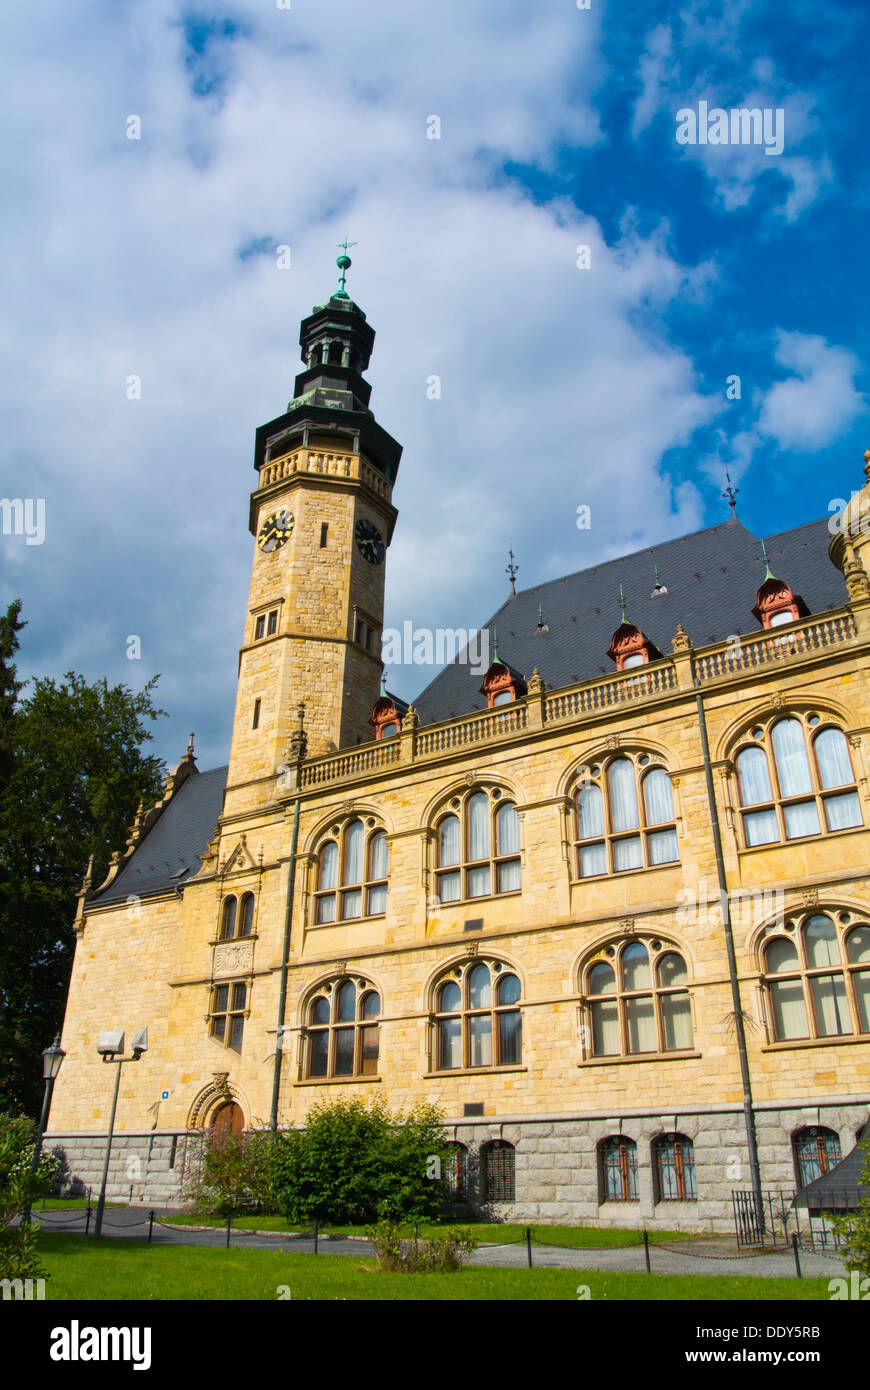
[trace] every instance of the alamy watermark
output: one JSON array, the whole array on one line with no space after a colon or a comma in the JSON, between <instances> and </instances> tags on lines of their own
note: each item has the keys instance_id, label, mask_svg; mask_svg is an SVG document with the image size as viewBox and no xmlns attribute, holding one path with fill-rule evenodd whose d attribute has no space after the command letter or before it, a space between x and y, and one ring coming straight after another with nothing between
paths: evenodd
<instances>
[{"instance_id":1,"label":"alamy watermark","mask_svg":"<svg viewBox=\"0 0 870 1390\"><path fill-rule=\"evenodd\" d=\"M42 545L45 538L45 498L1 498L0 503L0 534L7 536L24 536L26 545Z\"/></svg>"},{"instance_id":2,"label":"alamy watermark","mask_svg":"<svg viewBox=\"0 0 870 1390\"><path fill-rule=\"evenodd\" d=\"M456 661L460 664L468 664L471 674L483 676L490 667L490 637L488 629L441 629L415 628L410 620L404 620L401 631L395 628L385 628L382 635L381 659L387 668L402 665L443 665Z\"/></svg>"},{"instance_id":3,"label":"alamy watermark","mask_svg":"<svg viewBox=\"0 0 870 1390\"><path fill-rule=\"evenodd\" d=\"M682 145L764 145L766 156L779 156L784 150L784 108L710 108L706 101L700 99L697 108L682 108L676 112L676 142Z\"/></svg>"}]
</instances>

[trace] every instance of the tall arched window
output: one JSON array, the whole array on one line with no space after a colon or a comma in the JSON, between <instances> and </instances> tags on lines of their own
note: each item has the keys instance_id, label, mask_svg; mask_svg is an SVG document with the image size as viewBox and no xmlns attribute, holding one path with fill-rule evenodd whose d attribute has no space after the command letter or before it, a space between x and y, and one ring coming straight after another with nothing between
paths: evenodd
<instances>
[{"instance_id":1,"label":"tall arched window","mask_svg":"<svg viewBox=\"0 0 870 1390\"><path fill-rule=\"evenodd\" d=\"M378 1021L381 1011L380 996L365 980L342 978L320 988L308 1006L306 1075L311 1079L373 1075L377 1075L379 1054Z\"/></svg>"},{"instance_id":2,"label":"tall arched window","mask_svg":"<svg viewBox=\"0 0 870 1390\"><path fill-rule=\"evenodd\" d=\"M520 832L516 807L512 802L504 800L499 789L488 791L475 789L463 798L454 798L447 813L437 822L437 895L442 904L521 891Z\"/></svg>"},{"instance_id":3,"label":"tall arched window","mask_svg":"<svg viewBox=\"0 0 870 1390\"><path fill-rule=\"evenodd\" d=\"M605 765L594 764L582 770L576 797L575 837L576 873L581 878L624 872L677 862L679 858L671 782L665 768L653 764L649 754L618 756Z\"/></svg>"},{"instance_id":4,"label":"tall arched window","mask_svg":"<svg viewBox=\"0 0 870 1390\"><path fill-rule=\"evenodd\" d=\"M682 1134L671 1133L658 1136L653 1142L652 1148L655 1201L692 1201L697 1200L693 1141Z\"/></svg>"},{"instance_id":5,"label":"tall arched window","mask_svg":"<svg viewBox=\"0 0 870 1390\"><path fill-rule=\"evenodd\" d=\"M330 838L321 845L318 862L315 919L318 924L383 914L386 910L389 870L389 860L386 833L370 818L365 824L361 818L355 818L342 827L334 827Z\"/></svg>"},{"instance_id":6,"label":"tall arched window","mask_svg":"<svg viewBox=\"0 0 870 1390\"><path fill-rule=\"evenodd\" d=\"M637 1179L637 1147L634 1141L623 1136L611 1136L598 1144L599 1168L599 1202L632 1202L638 1200Z\"/></svg>"},{"instance_id":7,"label":"tall arched window","mask_svg":"<svg viewBox=\"0 0 870 1390\"><path fill-rule=\"evenodd\" d=\"M221 915L220 940L226 940L234 938L238 906L237 899L233 894L224 899Z\"/></svg>"},{"instance_id":8,"label":"tall arched window","mask_svg":"<svg viewBox=\"0 0 870 1390\"><path fill-rule=\"evenodd\" d=\"M435 993L435 1025L434 1070L450 1070L520 1065L522 1056L521 988L519 978L499 961L488 962L472 959L466 966L457 967L437 985Z\"/></svg>"},{"instance_id":9,"label":"tall arched window","mask_svg":"<svg viewBox=\"0 0 870 1390\"><path fill-rule=\"evenodd\" d=\"M253 893L246 891L238 901L235 895L231 895L224 899L221 913L219 939L223 941L237 937L241 938L250 936L253 931L255 900Z\"/></svg>"},{"instance_id":10,"label":"tall arched window","mask_svg":"<svg viewBox=\"0 0 870 1390\"><path fill-rule=\"evenodd\" d=\"M589 1018L589 1055L602 1057L688 1050L694 1045L687 968L682 956L660 940L637 939L621 944L612 944L586 968L584 996Z\"/></svg>"},{"instance_id":11,"label":"tall arched window","mask_svg":"<svg viewBox=\"0 0 870 1390\"><path fill-rule=\"evenodd\" d=\"M515 1200L515 1151L513 1145L503 1140L495 1140L483 1145L481 1152L481 1164L484 1200L488 1202L511 1202Z\"/></svg>"},{"instance_id":12,"label":"tall arched window","mask_svg":"<svg viewBox=\"0 0 870 1390\"><path fill-rule=\"evenodd\" d=\"M822 1126L805 1128L797 1131L793 1137L793 1148L799 1185L803 1187L823 1176L841 1161L841 1149L838 1135L832 1130Z\"/></svg>"},{"instance_id":13,"label":"tall arched window","mask_svg":"<svg viewBox=\"0 0 870 1390\"><path fill-rule=\"evenodd\" d=\"M752 742L744 745L736 756L745 846L750 847L833 832L863 825L860 805L846 737L838 726L823 725L819 713L782 716L768 725L755 725L751 731Z\"/></svg>"},{"instance_id":14,"label":"tall arched window","mask_svg":"<svg viewBox=\"0 0 870 1390\"><path fill-rule=\"evenodd\" d=\"M777 932L766 939L761 952L772 1032L775 1042L870 1032L870 927L865 923L853 924L851 913L843 912L834 916L819 912L805 917L797 928L790 922L791 931Z\"/></svg>"}]
</instances>

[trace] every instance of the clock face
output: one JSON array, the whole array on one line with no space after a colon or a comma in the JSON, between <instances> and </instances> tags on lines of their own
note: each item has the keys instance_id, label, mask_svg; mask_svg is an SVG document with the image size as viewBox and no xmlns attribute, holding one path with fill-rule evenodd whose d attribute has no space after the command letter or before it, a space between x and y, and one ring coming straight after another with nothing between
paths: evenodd
<instances>
[{"instance_id":1,"label":"clock face","mask_svg":"<svg viewBox=\"0 0 870 1390\"><path fill-rule=\"evenodd\" d=\"M265 519L258 533L257 542L261 550L266 553L271 553L279 549L290 539L295 523L295 518L290 510L285 508L271 514Z\"/></svg>"},{"instance_id":2,"label":"clock face","mask_svg":"<svg viewBox=\"0 0 870 1390\"><path fill-rule=\"evenodd\" d=\"M356 543L360 552L369 563L380 564L385 558L385 546L382 536L372 522L365 520L357 521L355 532Z\"/></svg>"}]
</instances>

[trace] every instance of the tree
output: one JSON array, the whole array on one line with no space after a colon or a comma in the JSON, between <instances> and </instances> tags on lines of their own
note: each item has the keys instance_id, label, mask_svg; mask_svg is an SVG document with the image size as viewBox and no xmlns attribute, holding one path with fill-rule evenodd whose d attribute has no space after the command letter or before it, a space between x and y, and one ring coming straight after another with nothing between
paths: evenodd
<instances>
[{"instance_id":1,"label":"tree","mask_svg":"<svg viewBox=\"0 0 870 1390\"><path fill-rule=\"evenodd\" d=\"M36 1230L30 1222L11 1229L11 1222L20 1216L50 1190L58 1165L58 1159L46 1151L41 1152L36 1172L31 1171L35 1138L33 1122L26 1118L0 1114L0 1277L8 1279L40 1277L43 1273L35 1250Z\"/></svg>"},{"instance_id":2,"label":"tree","mask_svg":"<svg viewBox=\"0 0 870 1390\"><path fill-rule=\"evenodd\" d=\"M94 855L93 883L102 882L112 851L123 847L140 800L151 805L161 794L164 766L157 757L144 755L140 746L153 738L149 725L164 713L152 704L156 677L137 693L122 685L110 687L105 680L91 684L72 671L61 680L36 679L26 699L16 702L21 686L9 661L17 644L19 603L14 603L0 625L0 757L4 733L7 741L7 775L0 785L0 1099L9 1109L37 1115L42 1096L40 1053L61 1026L74 946L72 926L78 892L89 857Z\"/></svg>"},{"instance_id":3,"label":"tree","mask_svg":"<svg viewBox=\"0 0 870 1390\"><path fill-rule=\"evenodd\" d=\"M832 1216L831 1226L841 1243L841 1258L847 1270L857 1272L861 1275L870 1275L870 1141L860 1145L864 1155L860 1174L861 1192L855 1209L847 1214Z\"/></svg>"}]
</instances>

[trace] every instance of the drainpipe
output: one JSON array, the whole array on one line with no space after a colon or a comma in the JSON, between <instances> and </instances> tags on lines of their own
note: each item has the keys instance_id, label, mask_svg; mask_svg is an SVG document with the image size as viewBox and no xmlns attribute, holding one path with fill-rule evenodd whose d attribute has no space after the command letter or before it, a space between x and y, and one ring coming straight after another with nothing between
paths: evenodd
<instances>
[{"instance_id":1,"label":"drainpipe","mask_svg":"<svg viewBox=\"0 0 870 1390\"><path fill-rule=\"evenodd\" d=\"M277 1131L281 1072L284 1047L284 1027L288 981L288 956L290 943L295 885L300 809L300 799L298 795L295 800L283 939L275 1056L270 1121L270 1128Z\"/></svg>"},{"instance_id":2,"label":"drainpipe","mask_svg":"<svg viewBox=\"0 0 870 1390\"><path fill-rule=\"evenodd\" d=\"M763 1224L763 1206L749 1063L730 913L730 897L728 888L713 777L703 699L700 687L700 680L695 677L697 710L705 772L706 786L715 850L723 929L726 943L731 992L742 1083L744 1120L751 1181L758 1219Z\"/></svg>"}]
</instances>

